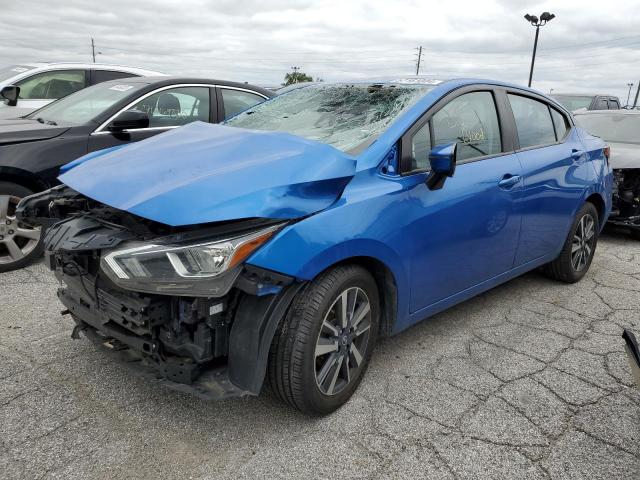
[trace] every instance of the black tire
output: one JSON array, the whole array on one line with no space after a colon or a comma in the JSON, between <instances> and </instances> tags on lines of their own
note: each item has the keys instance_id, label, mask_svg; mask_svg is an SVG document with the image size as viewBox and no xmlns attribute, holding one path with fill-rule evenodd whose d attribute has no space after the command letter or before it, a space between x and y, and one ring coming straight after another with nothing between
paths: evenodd
<instances>
[{"instance_id":1,"label":"black tire","mask_svg":"<svg viewBox=\"0 0 640 480\"><path fill-rule=\"evenodd\" d=\"M288 313L275 334L269 354L268 378L271 389L280 400L307 414L323 415L334 411L346 402L357 388L366 370L377 339L380 311L379 293L374 278L363 268L356 265L344 265L325 272L312 281L294 300ZM341 321L339 311L343 297L356 299L346 303L353 306L345 332L334 336L334 330ZM338 351L316 356L316 348L321 349L320 343L328 338L335 339ZM366 300L369 304L368 318L358 314L366 310ZM325 369L333 357L335 369ZM363 335L368 332L366 347L362 347ZM322 382L318 380L326 370L325 377L329 381ZM356 321L356 329L350 334L352 321ZM366 327L366 320L370 326L362 333L357 332ZM356 316L364 318L358 324ZM352 341L344 338L353 335ZM351 371L350 365L357 365ZM340 355L343 359L338 363Z\"/></svg>"},{"instance_id":2,"label":"black tire","mask_svg":"<svg viewBox=\"0 0 640 480\"><path fill-rule=\"evenodd\" d=\"M552 262L544 266L543 271L548 277L567 283L574 283L582 279L590 267L596 248L600 229L598 213L596 208L592 203L586 202L579 211L572 225L560 255ZM580 229L583 221L586 222L593 221L593 234L588 241L577 240L581 235ZM576 261L574 254L580 252L572 252L576 244L583 255L583 260ZM575 267L577 262L579 268Z\"/></svg>"},{"instance_id":3,"label":"black tire","mask_svg":"<svg viewBox=\"0 0 640 480\"><path fill-rule=\"evenodd\" d=\"M0 272L5 272L25 267L41 256L43 251L43 239L41 234L37 240L37 244L33 245L33 239L18 236L12 237L17 230L17 225L14 218L15 201L35 193L27 188L17 184L9 182L0 182ZM27 253L17 259L13 260L10 253L7 242L10 238L14 239L14 243L22 248L26 247ZM10 199L9 207L3 206L6 199ZM7 208L7 212L3 211Z\"/></svg>"},{"instance_id":4,"label":"black tire","mask_svg":"<svg viewBox=\"0 0 640 480\"><path fill-rule=\"evenodd\" d=\"M630 230L630 234L632 238L636 240L640 240L640 229L635 229L635 228Z\"/></svg>"}]
</instances>

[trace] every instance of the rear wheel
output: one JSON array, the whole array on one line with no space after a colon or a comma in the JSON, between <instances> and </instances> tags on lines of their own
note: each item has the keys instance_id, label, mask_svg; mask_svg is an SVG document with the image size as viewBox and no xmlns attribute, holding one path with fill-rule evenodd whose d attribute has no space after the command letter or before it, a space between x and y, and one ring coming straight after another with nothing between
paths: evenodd
<instances>
[{"instance_id":1,"label":"rear wheel","mask_svg":"<svg viewBox=\"0 0 640 480\"><path fill-rule=\"evenodd\" d=\"M543 270L547 276L568 283L574 283L580 280L588 271L594 255L597 243L599 228L598 212L592 203L585 203L576 216L560 255L552 262L546 265Z\"/></svg>"},{"instance_id":2,"label":"rear wheel","mask_svg":"<svg viewBox=\"0 0 640 480\"><path fill-rule=\"evenodd\" d=\"M314 414L327 414L337 409L350 398L364 375L376 341L379 321L379 298L376 283L370 274L361 266L350 265L338 267L322 274L297 296L287 316L279 327L271 346L269 362L269 381L272 389L281 400L304 412Z\"/></svg>"},{"instance_id":3,"label":"rear wheel","mask_svg":"<svg viewBox=\"0 0 640 480\"><path fill-rule=\"evenodd\" d=\"M15 216L16 207L21 199L34 193L30 190L22 186L8 182L0 182L0 273L24 267L40 256L43 249L43 245L40 229L27 226L18 223Z\"/></svg>"},{"instance_id":4,"label":"rear wheel","mask_svg":"<svg viewBox=\"0 0 640 480\"><path fill-rule=\"evenodd\" d=\"M640 229L631 229L630 232L632 238L636 240L640 240Z\"/></svg>"}]
</instances>

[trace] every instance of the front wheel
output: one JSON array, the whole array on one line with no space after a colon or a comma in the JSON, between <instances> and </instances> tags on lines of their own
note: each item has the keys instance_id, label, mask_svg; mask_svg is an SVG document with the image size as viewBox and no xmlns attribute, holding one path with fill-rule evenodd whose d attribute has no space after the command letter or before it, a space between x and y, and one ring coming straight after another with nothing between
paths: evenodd
<instances>
[{"instance_id":1,"label":"front wheel","mask_svg":"<svg viewBox=\"0 0 640 480\"><path fill-rule=\"evenodd\" d=\"M593 203L585 203L578 213L573 223L560 255L552 262L546 265L543 270L547 276L568 283L574 283L580 280L587 272L593 259L598 239L599 225L598 213Z\"/></svg>"},{"instance_id":2,"label":"front wheel","mask_svg":"<svg viewBox=\"0 0 640 480\"><path fill-rule=\"evenodd\" d=\"M273 391L281 400L306 413L315 414L327 414L337 409L349 399L359 384L365 372L377 338L380 311L378 290L374 279L364 268L354 265L344 265L323 273L313 281L296 297L288 314L278 329L272 343L269 361L269 382Z\"/></svg>"},{"instance_id":3,"label":"front wheel","mask_svg":"<svg viewBox=\"0 0 640 480\"><path fill-rule=\"evenodd\" d=\"M40 229L27 226L18 223L15 216L16 207L21 199L34 193L25 187L9 182L0 182L0 272L5 272L24 267L40 256L43 250L43 243Z\"/></svg>"}]
</instances>

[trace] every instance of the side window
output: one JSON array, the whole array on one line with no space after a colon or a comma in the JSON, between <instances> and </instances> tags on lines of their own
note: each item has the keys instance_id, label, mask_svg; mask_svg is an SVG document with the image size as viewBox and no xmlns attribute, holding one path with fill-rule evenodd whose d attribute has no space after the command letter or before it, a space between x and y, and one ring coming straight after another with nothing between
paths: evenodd
<instances>
[{"instance_id":1,"label":"side window","mask_svg":"<svg viewBox=\"0 0 640 480\"><path fill-rule=\"evenodd\" d=\"M595 108L593 109L600 110L606 110L609 108L607 102L608 101L604 98L601 98L596 101Z\"/></svg>"},{"instance_id":2,"label":"side window","mask_svg":"<svg viewBox=\"0 0 640 480\"><path fill-rule=\"evenodd\" d=\"M548 144L556 142L556 135L549 108L545 103L526 97L518 95L508 94L509 101L514 115L520 146L520 148L526 148L535 146Z\"/></svg>"},{"instance_id":3,"label":"side window","mask_svg":"<svg viewBox=\"0 0 640 480\"><path fill-rule=\"evenodd\" d=\"M258 95L243 91L220 88L222 97L225 115L225 119L229 118L265 100L264 98Z\"/></svg>"},{"instance_id":4,"label":"side window","mask_svg":"<svg viewBox=\"0 0 640 480\"><path fill-rule=\"evenodd\" d=\"M117 71L99 70L93 70L93 84L103 83L102 82L124 78L138 76L131 73L121 72Z\"/></svg>"},{"instance_id":5,"label":"side window","mask_svg":"<svg viewBox=\"0 0 640 480\"><path fill-rule=\"evenodd\" d=\"M620 106L618 101L613 99L610 99L608 102L608 108L617 110L620 109Z\"/></svg>"},{"instance_id":6,"label":"side window","mask_svg":"<svg viewBox=\"0 0 640 480\"><path fill-rule=\"evenodd\" d=\"M556 135L557 140L559 141L563 140L567 133L569 129L569 125L565 116L552 107L551 109L551 114L555 129Z\"/></svg>"},{"instance_id":7,"label":"side window","mask_svg":"<svg viewBox=\"0 0 640 480\"><path fill-rule=\"evenodd\" d=\"M61 98L82 89L86 86L84 70L71 70L61 71L52 71L34 75L17 83L20 88L19 99L48 99L53 100Z\"/></svg>"},{"instance_id":8,"label":"side window","mask_svg":"<svg viewBox=\"0 0 640 480\"><path fill-rule=\"evenodd\" d=\"M431 144L430 123L428 121L415 133L411 141L412 157L412 163L411 170L426 169L429 167L429 162L428 157L432 148Z\"/></svg>"},{"instance_id":9,"label":"side window","mask_svg":"<svg viewBox=\"0 0 640 480\"><path fill-rule=\"evenodd\" d=\"M463 160L483 156L497 154L502 151L501 136L496 108L492 93L488 92L473 92L457 97L432 116L431 120L433 127L433 146L454 142L458 142L457 155L459 160Z\"/></svg>"},{"instance_id":10,"label":"side window","mask_svg":"<svg viewBox=\"0 0 640 480\"><path fill-rule=\"evenodd\" d=\"M143 99L131 108L147 112L150 120L149 128L181 126L198 120L209 122L210 99L208 87L179 87L161 91Z\"/></svg>"}]
</instances>

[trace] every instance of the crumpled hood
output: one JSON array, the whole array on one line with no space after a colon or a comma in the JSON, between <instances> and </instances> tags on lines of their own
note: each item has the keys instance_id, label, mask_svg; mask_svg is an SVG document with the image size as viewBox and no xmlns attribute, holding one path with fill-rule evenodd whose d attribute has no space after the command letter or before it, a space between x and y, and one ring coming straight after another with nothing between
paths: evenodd
<instances>
[{"instance_id":1,"label":"crumpled hood","mask_svg":"<svg viewBox=\"0 0 640 480\"><path fill-rule=\"evenodd\" d=\"M284 133L255 131L197 122L122 148L92 153L69 164L58 180L84 195L107 205L171 226L179 226L255 217L282 219L298 218L327 208L337 199L355 172L356 162L354 158L328 145Z\"/></svg>"},{"instance_id":2,"label":"crumpled hood","mask_svg":"<svg viewBox=\"0 0 640 480\"><path fill-rule=\"evenodd\" d=\"M40 123L34 120L20 119L2 119L0 122L0 145L50 139L60 135L68 130L69 126L55 126ZM9 110L11 107L7 107Z\"/></svg>"}]
</instances>

